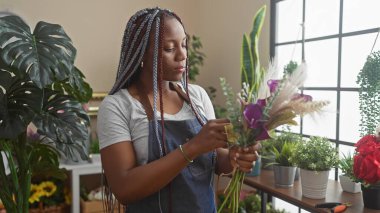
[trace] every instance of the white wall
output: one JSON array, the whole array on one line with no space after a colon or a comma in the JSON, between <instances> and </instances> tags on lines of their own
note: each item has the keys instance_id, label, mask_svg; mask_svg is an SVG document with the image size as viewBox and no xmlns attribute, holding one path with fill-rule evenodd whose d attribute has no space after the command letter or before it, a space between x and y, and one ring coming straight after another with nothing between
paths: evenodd
<instances>
[{"instance_id":1,"label":"white wall","mask_svg":"<svg viewBox=\"0 0 380 213\"><path fill-rule=\"evenodd\" d=\"M264 4L268 4L268 11L260 42L260 52L264 65L268 61L269 53L269 0L241 0L237 1L229 0L165 0L114 0L110 1L100 0L69 0L65 1L43 0L28 1L24 0L2 0L0 4L0 10L7 10L21 16L33 29L36 23L41 20L62 25L67 33L72 39L77 50L76 64L84 73L95 92L104 92L109 90L114 82L119 56L122 35L127 21L136 11L145 7L151 7L158 6L171 9L181 17L189 34L195 34L201 37L204 47L203 51L207 56L204 66L201 70L201 74L197 77L197 83L205 87L213 86L220 90L218 76L225 76L236 91L239 89L240 63L240 49L243 32L249 33L251 29L252 18L258 8ZM221 103L221 94L217 100Z\"/></svg>"}]
</instances>

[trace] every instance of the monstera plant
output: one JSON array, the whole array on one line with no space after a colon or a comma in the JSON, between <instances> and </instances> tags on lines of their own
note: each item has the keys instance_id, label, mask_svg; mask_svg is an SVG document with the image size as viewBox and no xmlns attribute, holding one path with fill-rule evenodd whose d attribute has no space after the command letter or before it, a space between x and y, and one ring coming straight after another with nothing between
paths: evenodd
<instances>
[{"instance_id":1,"label":"monstera plant","mask_svg":"<svg viewBox=\"0 0 380 213\"><path fill-rule=\"evenodd\" d=\"M88 101L92 94L92 89L84 80L84 76L79 69L74 66L76 51L71 40L60 25L43 22L38 22L32 34L28 25L19 16L7 16L0 18L0 150L5 157L0 157L0 197L8 212L28 212L28 200L30 192L30 183L34 165L44 152L39 151L45 146L46 150L53 149L69 158L76 160L78 155L83 159L87 158L84 143L88 138L88 131L89 119L81 104ZM34 126L39 136L37 143L29 141L27 135L27 128L30 124ZM10 172L5 172L4 159L8 162Z\"/></svg>"}]
</instances>

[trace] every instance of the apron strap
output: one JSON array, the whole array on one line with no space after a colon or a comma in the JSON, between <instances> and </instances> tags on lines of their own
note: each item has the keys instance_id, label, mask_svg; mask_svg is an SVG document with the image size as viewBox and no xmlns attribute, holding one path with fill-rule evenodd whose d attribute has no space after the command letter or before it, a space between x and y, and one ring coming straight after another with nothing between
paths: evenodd
<instances>
[{"instance_id":1,"label":"apron strap","mask_svg":"<svg viewBox=\"0 0 380 213\"><path fill-rule=\"evenodd\" d=\"M189 98L183 90L182 87L180 87L177 83L169 82L169 84L170 88L174 89L179 95L182 99L186 101L186 103L190 104L190 100Z\"/></svg>"},{"instance_id":2,"label":"apron strap","mask_svg":"<svg viewBox=\"0 0 380 213\"><path fill-rule=\"evenodd\" d=\"M149 99L145 90L140 84L138 84L136 85L139 92L140 100L147 115L147 117L149 121L153 120L153 116L154 116L152 105L150 103ZM176 91L181 98L188 104L190 104L190 100L189 98L179 85L177 83L169 82L169 86L172 90Z\"/></svg>"}]
</instances>

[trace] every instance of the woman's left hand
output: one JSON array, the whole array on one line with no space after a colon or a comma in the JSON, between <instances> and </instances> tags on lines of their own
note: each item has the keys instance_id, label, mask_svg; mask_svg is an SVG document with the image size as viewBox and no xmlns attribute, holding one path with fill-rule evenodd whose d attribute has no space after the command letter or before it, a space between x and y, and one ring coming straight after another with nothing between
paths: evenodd
<instances>
[{"instance_id":1,"label":"woman's left hand","mask_svg":"<svg viewBox=\"0 0 380 213\"><path fill-rule=\"evenodd\" d=\"M252 170L253 164L257 159L257 151L260 147L260 146L259 142L258 144L243 148L233 148L229 150L229 156L230 162L233 167L238 169L243 172L251 172Z\"/></svg>"}]
</instances>

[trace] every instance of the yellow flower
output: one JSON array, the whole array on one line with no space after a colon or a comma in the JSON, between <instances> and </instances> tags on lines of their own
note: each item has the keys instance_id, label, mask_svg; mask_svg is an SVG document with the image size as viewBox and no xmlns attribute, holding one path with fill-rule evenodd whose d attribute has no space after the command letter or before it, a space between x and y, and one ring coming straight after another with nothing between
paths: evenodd
<instances>
[{"instance_id":1,"label":"yellow flower","mask_svg":"<svg viewBox=\"0 0 380 213\"><path fill-rule=\"evenodd\" d=\"M70 190L66 187L64 189L64 194L65 204L70 205L71 203L71 199L72 199Z\"/></svg>"},{"instance_id":2,"label":"yellow flower","mask_svg":"<svg viewBox=\"0 0 380 213\"><path fill-rule=\"evenodd\" d=\"M57 189L57 186L51 181L45 181L43 182L39 185L42 190L43 191L45 196L48 197L49 197L55 193Z\"/></svg>"},{"instance_id":3,"label":"yellow flower","mask_svg":"<svg viewBox=\"0 0 380 213\"><path fill-rule=\"evenodd\" d=\"M227 141L232 144L233 144L237 143L238 137L238 136L234 131L233 126L232 124L228 124L224 126L226 137L227 135Z\"/></svg>"},{"instance_id":4,"label":"yellow flower","mask_svg":"<svg viewBox=\"0 0 380 213\"><path fill-rule=\"evenodd\" d=\"M29 190L31 190L29 199L29 203L34 204L32 203L38 202L40 201L40 197L44 195L42 191L42 189L39 185L35 184L31 184L31 189Z\"/></svg>"}]
</instances>

